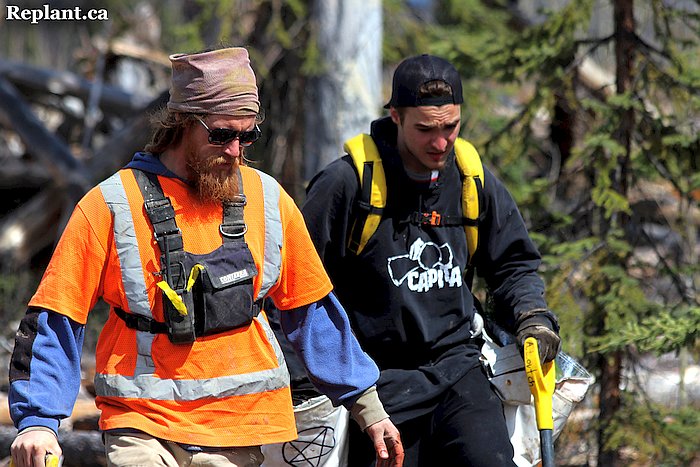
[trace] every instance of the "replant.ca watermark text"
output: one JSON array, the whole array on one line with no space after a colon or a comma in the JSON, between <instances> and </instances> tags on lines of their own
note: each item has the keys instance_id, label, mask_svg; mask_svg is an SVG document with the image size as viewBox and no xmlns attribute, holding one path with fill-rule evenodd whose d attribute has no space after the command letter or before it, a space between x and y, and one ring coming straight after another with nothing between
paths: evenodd
<instances>
[{"instance_id":1,"label":"replant.ca watermark text","mask_svg":"<svg viewBox=\"0 0 700 467\"><path fill-rule=\"evenodd\" d=\"M60 9L50 7L47 3L40 8L29 9L21 7L17 5L6 5L6 21L28 21L32 24L36 24L40 21L108 21L108 13L106 9L91 9L85 10L78 6Z\"/></svg>"}]
</instances>

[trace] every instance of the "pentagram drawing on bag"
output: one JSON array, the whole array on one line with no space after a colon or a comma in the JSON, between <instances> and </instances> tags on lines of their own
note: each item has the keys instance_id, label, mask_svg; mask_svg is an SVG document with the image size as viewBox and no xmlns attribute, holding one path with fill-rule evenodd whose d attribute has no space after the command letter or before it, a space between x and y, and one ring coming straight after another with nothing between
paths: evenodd
<instances>
[{"instance_id":1,"label":"pentagram drawing on bag","mask_svg":"<svg viewBox=\"0 0 700 467\"><path fill-rule=\"evenodd\" d=\"M336 444L334 436L334 429L329 426L319 426L300 431L296 440L284 443L283 448L283 456L284 460L288 465L297 466L306 466L317 467L322 465L323 457L327 455L332 451Z\"/></svg>"}]
</instances>

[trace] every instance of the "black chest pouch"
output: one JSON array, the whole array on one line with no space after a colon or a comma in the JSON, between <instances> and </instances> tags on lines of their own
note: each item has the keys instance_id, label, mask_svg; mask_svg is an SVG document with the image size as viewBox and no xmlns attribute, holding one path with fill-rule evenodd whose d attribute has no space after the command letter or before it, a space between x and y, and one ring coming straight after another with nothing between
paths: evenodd
<instances>
[{"instance_id":1,"label":"black chest pouch","mask_svg":"<svg viewBox=\"0 0 700 467\"><path fill-rule=\"evenodd\" d=\"M146 213L150 220L161 251L161 279L158 284L163 296L164 323L116 309L116 313L132 328L155 333L167 333L170 341L176 344L190 344L198 337L211 335L249 325L260 310L259 303L255 301L253 281L258 272L250 250L243 237L247 229L243 219L243 209L246 203L242 192L233 202L223 204L223 219L220 228L223 244L213 252L203 255L197 255L184 251L181 232L175 223L175 214L169 199L165 198L156 176L135 170L135 175L144 195Z\"/></svg>"},{"instance_id":2,"label":"black chest pouch","mask_svg":"<svg viewBox=\"0 0 700 467\"><path fill-rule=\"evenodd\" d=\"M163 291L163 309L170 340L174 343L191 343L197 337L223 332L250 324L255 315L260 311L254 300L253 281L258 272L251 253L245 241L224 244L211 253L204 255L197 255L186 252L174 255L180 259L173 264L173 255L170 255L170 268L166 267L165 253L162 258L165 279L157 284Z\"/></svg>"},{"instance_id":3,"label":"black chest pouch","mask_svg":"<svg viewBox=\"0 0 700 467\"><path fill-rule=\"evenodd\" d=\"M233 329L250 324L258 310L254 304L253 279L258 273L250 251L246 243L226 243L210 254L200 257L191 255L197 261L192 271L199 270L199 281L195 282L194 292L195 328L195 336L204 336Z\"/></svg>"}]
</instances>

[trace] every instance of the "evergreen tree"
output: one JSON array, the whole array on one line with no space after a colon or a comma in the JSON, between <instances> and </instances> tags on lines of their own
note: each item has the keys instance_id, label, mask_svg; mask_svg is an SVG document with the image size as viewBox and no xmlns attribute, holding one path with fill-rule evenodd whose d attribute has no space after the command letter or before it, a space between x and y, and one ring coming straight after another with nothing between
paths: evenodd
<instances>
[{"instance_id":1,"label":"evergreen tree","mask_svg":"<svg viewBox=\"0 0 700 467\"><path fill-rule=\"evenodd\" d=\"M633 452L657 465L687 465L696 454L699 411L688 406L664 407L650 402L626 380L639 353L686 353L698 357L700 267L698 263L700 127L700 3L621 0L581 0L528 18L519 13L517 2L442 0L433 7L434 21L419 38L411 32L417 23L415 12L402 10L396 2L386 2L395 14L387 16L386 58L422 52L441 54L457 63L465 79L464 136L478 144L487 165L496 171L515 195L545 259L543 271L548 283L548 303L561 316L564 350L583 360L589 369L594 369L598 380L598 465L620 465L628 461L622 453Z\"/></svg>"}]
</instances>

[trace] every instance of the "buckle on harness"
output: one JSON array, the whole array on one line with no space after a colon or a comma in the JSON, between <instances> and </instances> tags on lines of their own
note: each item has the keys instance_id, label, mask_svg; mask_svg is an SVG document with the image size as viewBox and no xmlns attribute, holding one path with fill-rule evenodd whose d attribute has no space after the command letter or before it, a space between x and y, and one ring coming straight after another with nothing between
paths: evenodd
<instances>
[{"instance_id":1,"label":"buckle on harness","mask_svg":"<svg viewBox=\"0 0 700 467\"><path fill-rule=\"evenodd\" d=\"M410 216L411 222L412 222L418 225L422 225L441 226L443 223L442 215L435 211L429 212L415 212Z\"/></svg>"},{"instance_id":2,"label":"buckle on harness","mask_svg":"<svg viewBox=\"0 0 700 467\"><path fill-rule=\"evenodd\" d=\"M442 222L442 215L435 211L429 212L415 212L413 216L415 223L422 225L426 225L439 226Z\"/></svg>"},{"instance_id":3,"label":"buckle on harness","mask_svg":"<svg viewBox=\"0 0 700 467\"><path fill-rule=\"evenodd\" d=\"M429 224L434 226L439 225L440 225L442 216L438 213L436 211L432 211L432 213L428 214L429 213L424 213L424 217L430 216L429 219Z\"/></svg>"},{"instance_id":4,"label":"buckle on harness","mask_svg":"<svg viewBox=\"0 0 700 467\"><path fill-rule=\"evenodd\" d=\"M157 233L154 229L153 236L156 241L159 241L168 237L180 235L182 233L179 227L174 228L176 229L158 232Z\"/></svg>"},{"instance_id":5,"label":"buckle on harness","mask_svg":"<svg viewBox=\"0 0 700 467\"><path fill-rule=\"evenodd\" d=\"M247 224L243 224L242 228L239 226L226 226L231 227L238 229L234 232L228 232L224 231L224 226L222 225L219 226L219 231L223 237L232 238L237 238L241 237L246 233L248 229Z\"/></svg>"},{"instance_id":6,"label":"buckle on harness","mask_svg":"<svg viewBox=\"0 0 700 467\"><path fill-rule=\"evenodd\" d=\"M247 203L247 197L242 193L231 200L224 202L222 206L223 214L223 220L219 227L222 237L230 239L236 239L244 236L248 229L243 217L243 210Z\"/></svg>"}]
</instances>

